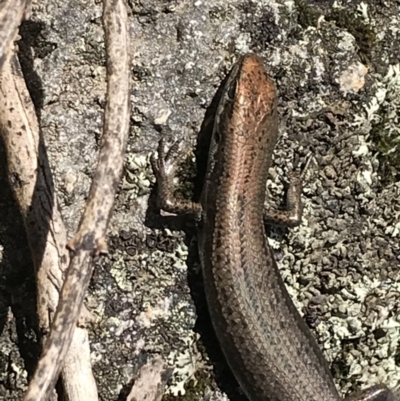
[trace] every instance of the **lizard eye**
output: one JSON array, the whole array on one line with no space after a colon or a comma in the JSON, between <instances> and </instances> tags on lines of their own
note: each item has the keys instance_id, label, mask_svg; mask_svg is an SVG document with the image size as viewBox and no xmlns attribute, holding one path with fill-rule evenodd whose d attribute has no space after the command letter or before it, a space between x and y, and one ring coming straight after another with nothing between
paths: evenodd
<instances>
[{"instance_id":1,"label":"lizard eye","mask_svg":"<svg viewBox=\"0 0 400 401\"><path fill-rule=\"evenodd\" d=\"M219 129L216 128L213 133L213 135L212 140L218 145L221 139L221 135L219 133Z\"/></svg>"},{"instance_id":2,"label":"lizard eye","mask_svg":"<svg viewBox=\"0 0 400 401\"><path fill-rule=\"evenodd\" d=\"M234 80L229 86L227 92L228 97L232 100L234 99L236 91L236 81Z\"/></svg>"},{"instance_id":3,"label":"lizard eye","mask_svg":"<svg viewBox=\"0 0 400 401\"><path fill-rule=\"evenodd\" d=\"M216 144L219 144L220 140L220 134L218 129L216 129L213 134L213 137Z\"/></svg>"}]
</instances>

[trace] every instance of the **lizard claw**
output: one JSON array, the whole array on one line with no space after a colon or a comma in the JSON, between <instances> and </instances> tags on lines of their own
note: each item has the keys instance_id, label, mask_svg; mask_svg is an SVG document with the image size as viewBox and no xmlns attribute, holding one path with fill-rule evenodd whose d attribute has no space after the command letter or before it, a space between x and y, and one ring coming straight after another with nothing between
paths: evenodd
<instances>
[{"instance_id":1,"label":"lizard claw","mask_svg":"<svg viewBox=\"0 0 400 401\"><path fill-rule=\"evenodd\" d=\"M164 138L161 138L157 149L158 157L154 154L151 155L150 160L152 168L158 182L167 180L173 178L174 174L176 168L177 156L179 152L179 142L177 141L174 142L168 150Z\"/></svg>"},{"instance_id":2,"label":"lizard claw","mask_svg":"<svg viewBox=\"0 0 400 401\"><path fill-rule=\"evenodd\" d=\"M308 152L304 159L303 163L300 163L297 157L296 157L293 170L290 174L292 178L291 181L295 182L304 182L305 178L312 160L314 159L314 156L311 150L310 152Z\"/></svg>"},{"instance_id":3,"label":"lizard claw","mask_svg":"<svg viewBox=\"0 0 400 401\"><path fill-rule=\"evenodd\" d=\"M315 161L313 153L311 152L312 151L308 152L305 158L305 160L301 169L300 175L300 179L303 181L308 170L311 162L313 159L315 163Z\"/></svg>"}]
</instances>

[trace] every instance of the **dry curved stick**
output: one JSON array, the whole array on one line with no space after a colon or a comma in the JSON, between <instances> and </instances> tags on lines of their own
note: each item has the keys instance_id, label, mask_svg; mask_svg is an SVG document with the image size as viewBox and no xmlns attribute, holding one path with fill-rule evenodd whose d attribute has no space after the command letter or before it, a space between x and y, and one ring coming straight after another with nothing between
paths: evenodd
<instances>
[{"instance_id":1,"label":"dry curved stick","mask_svg":"<svg viewBox=\"0 0 400 401\"><path fill-rule=\"evenodd\" d=\"M21 212L25 226L36 273L39 325L46 334L50 331L49 323L54 314L59 300L59 292L62 284L63 274L68 265L69 255L66 249L67 235L57 204L50 171L34 108L21 71L16 55L6 60L0 73L0 131L7 153L9 181ZM86 400L97 401L97 391L91 369L90 358L90 350L87 329L79 328L75 331L72 344L62 371L62 377L66 395L70 401Z\"/></svg>"},{"instance_id":2,"label":"dry curved stick","mask_svg":"<svg viewBox=\"0 0 400 401\"><path fill-rule=\"evenodd\" d=\"M5 0L0 5L0 68L3 66L13 42L15 40L21 20L29 14L30 10L31 0Z\"/></svg>"},{"instance_id":3,"label":"dry curved stick","mask_svg":"<svg viewBox=\"0 0 400 401\"><path fill-rule=\"evenodd\" d=\"M98 164L95 172L88 199L77 233L68 245L72 255L60 296L60 299L49 336L45 343L42 355L37 368L24 397L24 401L43 401L47 400L54 386L62 366L73 335L93 269L93 259L107 250L105 236L122 170L129 125L129 93L130 71L128 20L125 0L104 0L103 19L106 36L107 62L107 103L105 111L103 134Z\"/></svg>"},{"instance_id":4,"label":"dry curved stick","mask_svg":"<svg viewBox=\"0 0 400 401\"><path fill-rule=\"evenodd\" d=\"M35 268L37 287L39 324L43 332L49 332L49 322L58 304L63 272L68 267L69 257L66 247L67 237L65 227L58 209L53 187L52 179L40 133L35 111L24 81L16 56L5 62L0 73L0 131L7 152L9 180L24 222ZM79 328L74 335L73 345L68 355L68 362L64 366L62 373L63 382L70 401L85 399L96 400L97 391L91 370L87 329Z\"/></svg>"},{"instance_id":5,"label":"dry curved stick","mask_svg":"<svg viewBox=\"0 0 400 401\"><path fill-rule=\"evenodd\" d=\"M140 369L138 377L135 381L130 393L125 401L136 401L140 400L159 401L162 399L167 381L171 378L173 372L173 368L168 367L167 363L163 360L161 356L157 355Z\"/></svg>"},{"instance_id":6,"label":"dry curved stick","mask_svg":"<svg viewBox=\"0 0 400 401\"><path fill-rule=\"evenodd\" d=\"M90 401L98 401L98 395L96 383L92 373L89 337L88 330L81 327L76 327L71 344L66 357L61 373L62 382L67 401L79 401L83 400Z\"/></svg>"},{"instance_id":7,"label":"dry curved stick","mask_svg":"<svg viewBox=\"0 0 400 401\"><path fill-rule=\"evenodd\" d=\"M67 239L66 231L57 206L51 175L34 108L17 59L11 46L17 35L17 29L23 14L27 15L29 11L23 9L25 2L7 1L0 4L0 47L2 67L0 74L0 131L7 153L9 181L21 212L26 230L36 274L39 324L43 332L48 333L50 328L50 322L58 303L63 273L69 263L69 256L65 246ZM87 330L80 328L75 332L71 348L62 372L65 393L70 401L75 401L83 399L97 400L97 391L91 369L90 358L90 350ZM27 7L31 4L28 0Z\"/></svg>"}]
</instances>

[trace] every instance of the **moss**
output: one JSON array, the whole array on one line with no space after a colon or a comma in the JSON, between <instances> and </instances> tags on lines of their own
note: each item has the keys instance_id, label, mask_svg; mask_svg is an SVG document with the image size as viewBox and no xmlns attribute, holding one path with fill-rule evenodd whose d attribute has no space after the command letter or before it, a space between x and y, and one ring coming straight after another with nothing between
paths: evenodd
<instances>
[{"instance_id":1,"label":"moss","mask_svg":"<svg viewBox=\"0 0 400 401\"><path fill-rule=\"evenodd\" d=\"M298 18L298 23L305 29L311 26L317 26L318 19L321 17L322 13L320 9L314 5L314 6L309 5L307 1L301 0L293 0L296 6L299 13Z\"/></svg>"},{"instance_id":2,"label":"moss","mask_svg":"<svg viewBox=\"0 0 400 401\"><path fill-rule=\"evenodd\" d=\"M317 26L318 20L323 14L325 16L325 20L334 22L338 27L346 30L353 35L359 48L358 53L363 62L367 62L370 59L371 51L376 43L377 34L374 26L366 22L360 14L356 10L352 9L348 6L331 8L325 14L318 6L308 4L308 2L304 0L293 0L299 13L298 19L298 23L305 29L310 26Z\"/></svg>"},{"instance_id":3,"label":"moss","mask_svg":"<svg viewBox=\"0 0 400 401\"><path fill-rule=\"evenodd\" d=\"M380 172L383 184L389 184L398 181L400 178L400 137L398 136L390 135L386 128L388 121L388 117L384 115L381 115L381 121L373 126L371 130L371 139L376 148L378 159L380 163L379 174Z\"/></svg>"},{"instance_id":4,"label":"moss","mask_svg":"<svg viewBox=\"0 0 400 401\"><path fill-rule=\"evenodd\" d=\"M354 11L347 8L332 8L330 12L325 17L325 21L333 21L339 27L346 30L355 37L358 48L358 54L363 62L368 62L370 59L372 49L376 43L377 34L375 28L364 20L361 15Z\"/></svg>"}]
</instances>

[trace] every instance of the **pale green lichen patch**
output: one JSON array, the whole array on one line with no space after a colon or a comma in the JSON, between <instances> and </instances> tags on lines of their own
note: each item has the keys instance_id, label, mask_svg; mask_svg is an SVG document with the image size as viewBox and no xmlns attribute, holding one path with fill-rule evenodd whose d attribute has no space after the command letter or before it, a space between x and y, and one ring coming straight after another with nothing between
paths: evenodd
<instances>
[{"instance_id":1,"label":"pale green lichen patch","mask_svg":"<svg viewBox=\"0 0 400 401\"><path fill-rule=\"evenodd\" d=\"M154 179L150 167L149 158L150 160L150 153L146 155L140 154L135 154L127 155L125 163L125 174L123 178L122 185L122 189L129 191L131 197L135 197L144 195L150 191L150 187Z\"/></svg>"},{"instance_id":2,"label":"pale green lichen patch","mask_svg":"<svg viewBox=\"0 0 400 401\"><path fill-rule=\"evenodd\" d=\"M386 184L397 182L400 175L400 132L399 128L400 120L400 64L396 64L388 67L386 74L377 78L371 90L373 94L368 102L364 105L365 113L357 115L355 117L354 125L360 127L364 126L368 124L370 128L370 133L369 138L373 146L372 150L376 155L379 161L379 171L382 182ZM365 154L367 151L360 146L355 154ZM370 144L364 142L364 145L371 148Z\"/></svg>"},{"instance_id":3,"label":"pale green lichen patch","mask_svg":"<svg viewBox=\"0 0 400 401\"><path fill-rule=\"evenodd\" d=\"M197 383L195 375L196 372L205 367L201 359L200 354L197 349L196 344L199 338L194 332L193 335L187 337L183 340L186 346L186 348L181 351L172 351L168 356L168 363L174 367L173 378L167 392L175 396L183 396L186 392L186 386L190 383L191 387L196 387Z\"/></svg>"}]
</instances>

